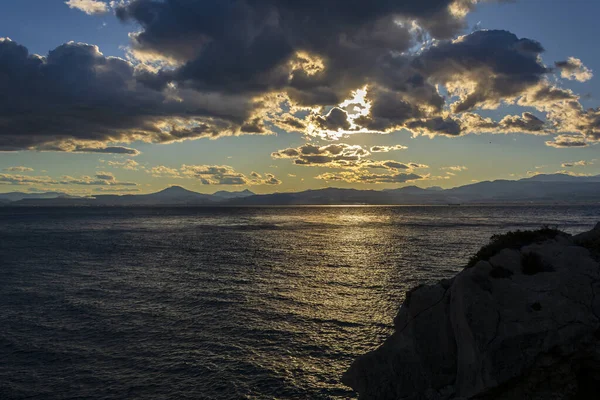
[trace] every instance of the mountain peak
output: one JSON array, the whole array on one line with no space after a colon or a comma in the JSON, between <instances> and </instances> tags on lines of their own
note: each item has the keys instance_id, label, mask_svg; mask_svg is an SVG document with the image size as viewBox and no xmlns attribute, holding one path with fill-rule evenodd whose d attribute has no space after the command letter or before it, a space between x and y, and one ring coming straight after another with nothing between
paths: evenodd
<instances>
[{"instance_id":1,"label":"mountain peak","mask_svg":"<svg viewBox=\"0 0 600 400\"><path fill-rule=\"evenodd\" d=\"M159 193L174 193L172 194L179 193L196 193L194 192L193 192L180 186L175 185L166 188L158 192Z\"/></svg>"},{"instance_id":2,"label":"mountain peak","mask_svg":"<svg viewBox=\"0 0 600 400\"><path fill-rule=\"evenodd\" d=\"M159 198L172 199L176 198L181 199L185 199L201 197L207 196L193 191L191 191L180 186L170 186L158 192L148 195L153 196Z\"/></svg>"}]
</instances>

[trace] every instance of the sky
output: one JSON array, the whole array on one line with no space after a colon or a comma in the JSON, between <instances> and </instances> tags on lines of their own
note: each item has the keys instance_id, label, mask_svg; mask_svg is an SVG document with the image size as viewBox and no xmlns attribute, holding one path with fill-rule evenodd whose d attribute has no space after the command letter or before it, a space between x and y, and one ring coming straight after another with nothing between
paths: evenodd
<instances>
[{"instance_id":1,"label":"sky","mask_svg":"<svg viewBox=\"0 0 600 400\"><path fill-rule=\"evenodd\" d=\"M531 0L499 1L455 0L401 1L379 0L161 0L14 0L5 2L0 18L0 192L32 192L57 191L79 195L150 193L175 184L200 192L249 190L265 193L336 187L380 190L411 185L453 187L486 180L517 179L541 173L600 174L600 158L596 155L600 138L600 56L596 44L599 2L590 0Z\"/></svg>"}]
</instances>

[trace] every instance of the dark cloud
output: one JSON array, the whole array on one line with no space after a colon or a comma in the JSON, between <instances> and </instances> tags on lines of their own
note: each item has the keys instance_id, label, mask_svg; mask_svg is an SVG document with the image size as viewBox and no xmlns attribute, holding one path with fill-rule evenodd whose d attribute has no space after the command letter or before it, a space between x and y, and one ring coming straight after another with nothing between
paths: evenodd
<instances>
[{"instance_id":1,"label":"dark cloud","mask_svg":"<svg viewBox=\"0 0 600 400\"><path fill-rule=\"evenodd\" d=\"M528 39L521 39L508 31L477 31L454 40L439 41L417 54L392 55L388 54L380 57L376 66L369 70L369 88L366 98L370 106L370 112L353 120L359 127L372 131L387 132L404 128L414 132L432 135L439 134L455 136L471 132L461 119L460 114L479 108L496 108L504 102L519 101L521 105L542 108L554 103L578 99L572 92L549 85L546 78L552 71L541 62L540 54L545 50L538 42ZM541 132L545 123L528 112L521 117L512 117L499 122L493 122L485 129L508 132L515 132L518 127L524 132ZM437 89L437 85L443 87L450 93L450 98L444 98ZM453 115L444 111L444 105L450 105Z\"/></svg>"},{"instance_id":2,"label":"dark cloud","mask_svg":"<svg viewBox=\"0 0 600 400\"><path fill-rule=\"evenodd\" d=\"M54 49L45 57L30 54L26 48L8 39L0 39L0 86L3 94L0 98L0 150L6 151L27 149L127 154L136 155L136 150L124 147L105 145L110 142L129 142L136 140L155 142L166 142L183 139L232 133L250 116L251 100L224 96L220 94L203 94L169 88L160 91L149 88L137 80L140 70L127 61L113 57L105 57L95 46L71 42Z\"/></svg>"},{"instance_id":3,"label":"dark cloud","mask_svg":"<svg viewBox=\"0 0 600 400\"><path fill-rule=\"evenodd\" d=\"M411 167L410 165L398 162L392 161L384 161L386 162L382 162L381 165L387 168L394 169L410 169Z\"/></svg>"},{"instance_id":4,"label":"dark cloud","mask_svg":"<svg viewBox=\"0 0 600 400\"><path fill-rule=\"evenodd\" d=\"M408 123L405 127L411 131L430 136L437 135L457 136L474 133L478 134L483 133L495 133L499 134L518 133L538 134L543 135L548 134L550 128L547 123L529 112L525 112L521 115L507 115L499 121L494 121L489 118L485 118L475 113L464 113L459 116L434 117L429 119L415 120Z\"/></svg>"},{"instance_id":5,"label":"dark cloud","mask_svg":"<svg viewBox=\"0 0 600 400\"><path fill-rule=\"evenodd\" d=\"M402 145L395 145L393 146L373 146L370 148L370 152L373 153L386 152L398 150L403 150L407 149L407 147Z\"/></svg>"},{"instance_id":6,"label":"dark cloud","mask_svg":"<svg viewBox=\"0 0 600 400\"><path fill-rule=\"evenodd\" d=\"M370 91L367 96L367 100L371 102L371 107L369 116L362 116L356 119L357 124L370 130L379 131L389 131L404 127L410 121L423 116L424 114L423 110L416 104L411 103L406 97L405 93L377 87Z\"/></svg>"},{"instance_id":7,"label":"dark cloud","mask_svg":"<svg viewBox=\"0 0 600 400\"><path fill-rule=\"evenodd\" d=\"M97 179L105 181L114 182L116 181L116 179L114 175L110 173L106 172L100 172L95 175L95 176Z\"/></svg>"},{"instance_id":8,"label":"dark cloud","mask_svg":"<svg viewBox=\"0 0 600 400\"><path fill-rule=\"evenodd\" d=\"M334 107L327 115L323 116L317 116L313 119L318 128L325 130L337 131L342 130L349 130L351 126L346 112L340 108Z\"/></svg>"},{"instance_id":9,"label":"dark cloud","mask_svg":"<svg viewBox=\"0 0 600 400\"><path fill-rule=\"evenodd\" d=\"M141 153L136 149L119 146L113 146L94 148L90 147L86 147L80 146L82 147L76 147L74 151L75 152L101 153L112 154L137 155Z\"/></svg>"},{"instance_id":10,"label":"dark cloud","mask_svg":"<svg viewBox=\"0 0 600 400\"><path fill-rule=\"evenodd\" d=\"M458 113L471 110L477 107L496 107L502 100L511 99L523 94L540 83L546 74L552 72L542 64L539 56L544 50L540 43L529 39L520 39L515 35L507 31L497 30L495 31L477 31L454 40L442 42L430 48L414 60L413 64L419 72L435 82L455 88L454 93L460 96L459 100L452 104L453 112Z\"/></svg>"},{"instance_id":11,"label":"dark cloud","mask_svg":"<svg viewBox=\"0 0 600 400\"><path fill-rule=\"evenodd\" d=\"M449 38L463 27L464 14L455 11L460 7L467 8L477 2L470 0L428 0L424 1L354 0L297 1L293 0L199 1L174 1L134 0L116 10L117 16L125 21L130 20L137 22L143 29L132 37L134 51L163 57L181 63L180 67L166 74L164 78L186 83L201 90L223 90L231 92L261 92L290 88L295 90L292 97L310 99L311 103L317 102L317 98L328 98L327 103L339 96L342 80L361 81L357 73L372 68L378 57L390 51L400 52L408 49L413 43L409 20L425 26L434 37ZM297 66L313 62L299 53L303 52L315 55L326 65L326 72L319 74ZM396 21L407 22L400 25Z\"/></svg>"},{"instance_id":12,"label":"dark cloud","mask_svg":"<svg viewBox=\"0 0 600 400\"><path fill-rule=\"evenodd\" d=\"M370 130L388 130L413 117L425 118L424 111L440 111L445 103L431 79L446 81L460 68L461 73L475 66L479 73L491 72L498 76L495 86L507 88L501 81L513 78L534 80L547 71L535 59L542 50L538 43L525 39L520 40L508 32L482 33L458 41L442 41L424 54L416 57L409 51L427 35L443 40L451 38L464 27L464 16L477 4L476 0L372 1L352 0L303 1L259 0L223 2L218 0L192 2L136 0L116 9L120 19L138 22L143 29L132 36L134 52L175 60L176 69L161 72L150 80L161 81L156 87L172 82L203 91L216 91L257 95L272 92L285 92L295 103L303 106L334 105L347 98L351 91L368 84L380 91L373 95L373 118L361 121ZM339 110L334 109L330 115L317 120L326 129L347 129L349 125Z\"/></svg>"},{"instance_id":13,"label":"dark cloud","mask_svg":"<svg viewBox=\"0 0 600 400\"><path fill-rule=\"evenodd\" d=\"M461 126L458 120L448 117L434 117L432 118L416 120L409 122L406 126L407 129L418 132L425 133L441 134L451 136L457 136L461 134Z\"/></svg>"},{"instance_id":14,"label":"dark cloud","mask_svg":"<svg viewBox=\"0 0 600 400\"><path fill-rule=\"evenodd\" d=\"M428 166L424 164L412 163L404 163L396 161L388 160L382 161L366 161L357 166L363 169L374 169L399 170L411 170L419 168L428 168Z\"/></svg>"},{"instance_id":15,"label":"dark cloud","mask_svg":"<svg viewBox=\"0 0 600 400\"><path fill-rule=\"evenodd\" d=\"M546 126L545 122L538 118L534 115L528 112L524 112L521 116L506 116L500 121L500 125L501 129L505 129L509 131L526 132L540 132L544 130Z\"/></svg>"},{"instance_id":16,"label":"dark cloud","mask_svg":"<svg viewBox=\"0 0 600 400\"><path fill-rule=\"evenodd\" d=\"M265 126L263 119L259 117L256 117L245 123L241 126L240 131L244 133L259 134L264 134L268 132L267 128Z\"/></svg>"},{"instance_id":17,"label":"dark cloud","mask_svg":"<svg viewBox=\"0 0 600 400\"><path fill-rule=\"evenodd\" d=\"M581 80L592 73L575 57L556 64L555 70L541 63L542 44L501 30L479 31L455 38L463 30L465 17L479 1L475 0L372 1L356 0L202 0L134 0L115 4L117 18L135 23L139 31L131 35L131 54L141 64L103 55L96 46L71 42L58 47L44 57L30 54L26 48L9 40L0 38L0 151L25 150L72 151L136 155L138 150L118 145L138 141L164 143L206 137L243 134L270 134L272 125L285 129L326 137L328 131L343 134L368 131L385 132L404 128L419 134L456 136L473 132L583 132L590 141L599 137L592 112L566 110L568 103L580 105L576 95L551 83L550 74L559 70L564 77ZM547 123L530 113L494 121L474 115L476 110L495 108L504 103L533 107L547 114ZM364 113L353 114L345 100L366 87ZM309 158L297 158L298 163L327 163L331 155L315 154ZM91 11L101 9L91 1L69 1L71 6ZM310 107L309 116L302 120L297 111Z\"/></svg>"},{"instance_id":18,"label":"dark cloud","mask_svg":"<svg viewBox=\"0 0 600 400\"><path fill-rule=\"evenodd\" d=\"M291 115L284 115L273 120L272 123L281 129L288 131L293 131L302 132L306 129L306 125L301 119Z\"/></svg>"}]
</instances>

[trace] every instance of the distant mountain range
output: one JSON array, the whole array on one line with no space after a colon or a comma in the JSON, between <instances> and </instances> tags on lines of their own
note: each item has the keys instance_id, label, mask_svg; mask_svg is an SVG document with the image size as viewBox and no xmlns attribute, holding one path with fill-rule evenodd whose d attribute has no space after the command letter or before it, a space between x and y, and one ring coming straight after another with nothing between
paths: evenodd
<instances>
[{"instance_id":1,"label":"distant mountain range","mask_svg":"<svg viewBox=\"0 0 600 400\"><path fill-rule=\"evenodd\" d=\"M236 192L220 191L213 194L204 194L191 191L178 186L172 186L156 193L139 195L97 195L93 197L73 197L60 192L38 193L0 193L0 205L7 206L153 206L160 205L187 206L222 205L226 206L263 205L304 205L365 204L374 205L431 204L436 205L459 204L522 203L543 203L547 204L566 203L600 203L600 175L585 177L573 176L565 174L536 175L522 180L501 180L481 182L449 189L443 189L439 187L422 188L411 186L383 191L331 188L285 193L278 193L258 195L248 190Z\"/></svg>"}]
</instances>

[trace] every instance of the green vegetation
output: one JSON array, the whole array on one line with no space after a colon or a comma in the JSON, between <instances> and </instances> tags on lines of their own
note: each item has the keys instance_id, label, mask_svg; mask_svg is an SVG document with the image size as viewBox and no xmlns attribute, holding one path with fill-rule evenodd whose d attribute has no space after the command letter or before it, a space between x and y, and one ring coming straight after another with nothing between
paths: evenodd
<instances>
[{"instance_id":1,"label":"green vegetation","mask_svg":"<svg viewBox=\"0 0 600 400\"><path fill-rule=\"evenodd\" d=\"M565 234L554 227L545 226L540 229L532 231L520 231L522 230L512 231L502 234L493 235L490 240L490 243L482 247L469 261L466 268L471 268L478 262L482 260L486 261L503 249L507 248L512 249L519 249L527 245L555 238L558 234Z\"/></svg>"}]
</instances>

